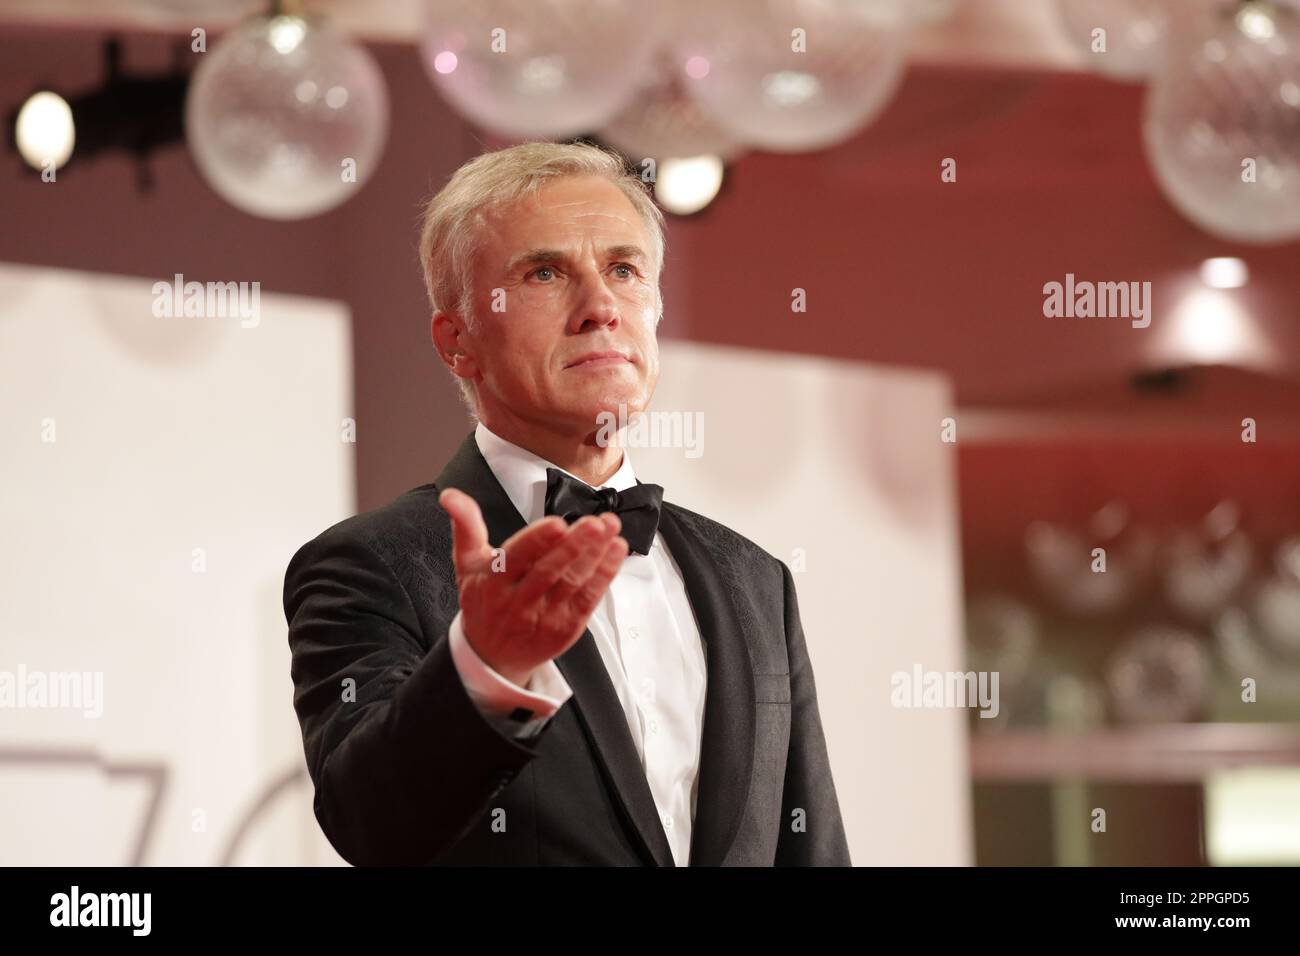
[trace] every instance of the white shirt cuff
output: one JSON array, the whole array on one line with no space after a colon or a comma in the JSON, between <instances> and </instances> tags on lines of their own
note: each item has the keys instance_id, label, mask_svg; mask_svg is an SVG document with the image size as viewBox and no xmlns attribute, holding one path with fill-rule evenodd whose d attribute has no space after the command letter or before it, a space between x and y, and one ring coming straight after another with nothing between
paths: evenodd
<instances>
[{"instance_id":1,"label":"white shirt cuff","mask_svg":"<svg viewBox=\"0 0 1300 956\"><path fill-rule=\"evenodd\" d=\"M526 689L507 679L484 662L474 650L464 634L461 611L457 611L449 630L450 652L455 666L468 694L482 715L501 732L512 737L527 737L538 733L551 717L572 695L572 691L553 661L548 661L534 672ZM521 710L530 712L528 716L516 713Z\"/></svg>"}]
</instances>

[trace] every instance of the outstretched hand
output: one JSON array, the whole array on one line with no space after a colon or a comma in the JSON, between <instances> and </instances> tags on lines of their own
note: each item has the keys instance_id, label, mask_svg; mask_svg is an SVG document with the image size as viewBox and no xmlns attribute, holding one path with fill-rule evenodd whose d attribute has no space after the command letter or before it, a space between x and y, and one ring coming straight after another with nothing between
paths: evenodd
<instances>
[{"instance_id":1,"label":"outstretched hand","mask_svg":"<svg viewBox=\"0 0 1300 956\"><path fill-rule=\"evenodd\" d=\"M465 637L481 659L506 679L525 687L537 668L565 652L581 636L590 617L629 553L627 541L619 535L621 522L616 514L589 515L568 526L561 516L547 516L522 528L503 543L500 555L491 546L478 502L456 488L443 489L438 501L452 518L453 556Z\"/></svg>"}]
</instances>

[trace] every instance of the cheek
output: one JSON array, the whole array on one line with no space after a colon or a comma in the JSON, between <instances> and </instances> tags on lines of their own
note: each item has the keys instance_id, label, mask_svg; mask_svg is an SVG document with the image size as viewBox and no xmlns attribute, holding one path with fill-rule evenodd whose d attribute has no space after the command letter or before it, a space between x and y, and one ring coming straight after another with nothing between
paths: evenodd
<instances>
[{"instance_id":1,"label":"cheek","mask_svg":"<svg viewBox=\"0 0 1300 956\"><path fill-rule=\"evenodd\" d=\"M625 298L620 311L630 322L634 322L644 336L653 337L658 313L658 301L652 289L649 293L638 293L629 295Z\"/></svg>"},{"instance_id":2,"label":"cheek","mask_svg":"<svg viewBox=\"0 0 1300 956\"><path fill-rule=\"evenodd\" d=\"M516 321L499 321L490 336L485 337L483 353L489 357L484 364L484 374L496 382L498 387L505 391L511 391L521 386L531 389L543 375L544 357L549 354L542 341L538 341L528 323Z\"/></svg>"},{"instance_id":3,"label":"cheek","mask_svg":"<svg viewBox=\"0 0 1300 956\"><path fill-rule=\"evenodd\" d=\"M636 307L654 311L657 305L657 294L653 285L648 284L639 284L629 291L628 296L634 303Z\"/></svg>"},{"instance_id":4,"label":"cheek","mask_svg":"<svg viewBox=\"0 0 1300 956\"><path fill-rule=\"evenodd\" d=\"M647 355L645 367L645 381L648 388L653 390L656 385L660 373L659 358L657 348L650 350Z\"/></svg>"}]
</instances>

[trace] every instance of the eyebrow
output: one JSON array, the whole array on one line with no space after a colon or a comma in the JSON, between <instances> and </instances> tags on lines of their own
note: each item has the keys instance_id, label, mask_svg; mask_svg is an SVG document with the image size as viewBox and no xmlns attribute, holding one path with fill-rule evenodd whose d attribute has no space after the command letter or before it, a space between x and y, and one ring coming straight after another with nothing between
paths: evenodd
<instances>
[{"instance_id":1,"label":"eyebrow","mask_svg":"<svg viewBox=\"0 0 1300 956\"><path fill-rule=\"evenodd\" d=\"M507 275L513 274L520 268L545 264L567 262L569 258L568 254L559 250L539 248L528 251L515 256L508 262L505 271ZM640 247L632 244L620 244L607 247L604 251L604 257L608 260L625 260L645 264L649 258Z\"/></svg>"}]
</instances>

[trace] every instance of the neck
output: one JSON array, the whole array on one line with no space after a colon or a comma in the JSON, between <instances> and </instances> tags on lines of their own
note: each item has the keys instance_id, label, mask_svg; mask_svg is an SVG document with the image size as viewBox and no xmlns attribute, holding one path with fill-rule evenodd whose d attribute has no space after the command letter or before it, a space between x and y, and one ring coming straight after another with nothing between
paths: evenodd
<instances>
[{"instance_id":1,"label":"neck","mask_svg":"<svg viewBox=\"0 0 1300 956\"><path fill-rule=\"evenodd\" d=\"M600 487L614 475L622 465L623 449L614 445L601 446L596 443L596 433L558 433L517 422L482 417L483 424L496 435L546 460L580 478L593 487Z\"/></svg>"}]
</instances>

